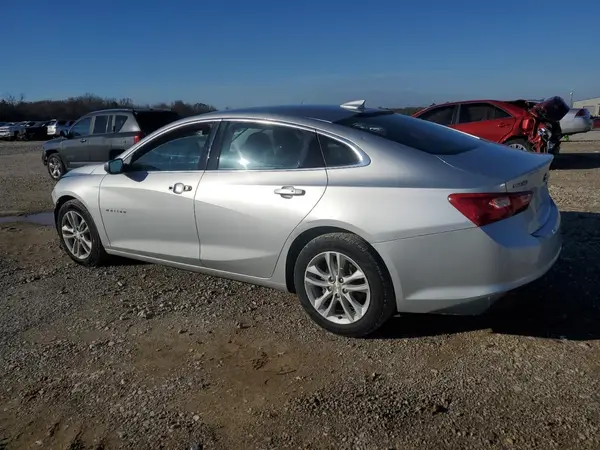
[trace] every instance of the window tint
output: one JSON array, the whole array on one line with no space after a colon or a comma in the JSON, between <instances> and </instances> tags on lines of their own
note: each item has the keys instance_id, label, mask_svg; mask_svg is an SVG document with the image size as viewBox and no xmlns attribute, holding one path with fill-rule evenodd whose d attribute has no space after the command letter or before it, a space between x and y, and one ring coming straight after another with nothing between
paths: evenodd
<instances>
[{"instance_id":1,"label":"window tint","mask_svg":"<svg viewBox=\"0 0 600 450\"><path fill-rule=\"evenodd\" d=\"M104 115L100 115L95 117L95 119L93 129L93 134L102 134L106 133L107 127L108 118L109 116Z\"/></svg>"},{"instance_id":2,"label":"window tint","mask_svg":"<svg viewBox=\"0 0 600 450\"><path fill-rule=\"evenodd\" d=\"M112 131L116 133L119 132L129 117L125 115L117 115L115 116L114 131Z\"/></svg>"},{"instance_id":3,"label":"window tint","mask_svg":"<svg viewBox=\"0 0 600 450\"><path fill-rule=\"evenodd\" d=\"M361 160L361 156L350 147L336 140L319 134L319 139L325 161L327 167L336 167L353 165L358 164Z\"/></svg>"},{"instance_id":4,"label":"window tint","mask_svg":"<svg viewBox=\"0 0 600 450\"><path fill-rule=\"evenodd\" d=\"M230 122L224 132L222 148L219 158L218 169L225 170L279 170L324 167L323 159L316 133L283 126L252 123Z\"/></svg>"},{"instance_id":5,"label":"window tint","mask_svg":"<svg viewBox=\"0 0 600 450\"><path fill-rule=\"evenodd\" d=\"M418 117L421 119L443 125L447 126L452 124L453 115L455 107L453 104L452 106L448 106L436 108L425 113Z\"/></svg>"},{"instance_id":6,"label":"window tint","mask_svg":"<svg viewBox=\"0 0 600 450\"><path fill-rule=\"evenodd\" d=\"M162 127L181 118L178 114L172 111L139 111L134 114L140 128L145 134L149 134Z\"/></svg>"},{"instance_id":7,"label":"window tint","mask_svg":"<svg viewBox=\"0 0 600 450\"><path fill-rule=\"evenodd\" d=\"M87 117L74 124L70 131L73 137L82 136L90 135L91 117Z\"/></svg>"},{"instance_id":8,"label":"window tint","mask_svg":"<svg viewBox=\"0 0 600 450\"><path fill-rule=\"evenodd\" d=\"M479 139L449 128L415 118L399 114L386 112L374 114L370 113L360 114L335 122L341 125L358 129L406 146L432 154L458 154L475 148L481 143Z\"/></svg>"},{"instance_id":9,"label":"window tint","mask_svg":"<svg viewBox=\"0 0 600 450\"><path fill-rule=\"evenodd\" d=\"M212 129L215 125L210 123L197 124L171 132L148 143L135 154L130 165L130 170L139 171L186 171L199 170L208 149L208 139Z\"/></svg>"},{"instance_id":10,"label":"window tint","mask_svg":"<svg viewBox=\"0 0 600 450\"><path fill-rule=\"evenodd\" d=\"M488 103L474 103L472 104L462 104L460 108L459 123L466 123L475 122L498 119L507 118L511 117L508 113Z\"/></svg>"}]
</instances>

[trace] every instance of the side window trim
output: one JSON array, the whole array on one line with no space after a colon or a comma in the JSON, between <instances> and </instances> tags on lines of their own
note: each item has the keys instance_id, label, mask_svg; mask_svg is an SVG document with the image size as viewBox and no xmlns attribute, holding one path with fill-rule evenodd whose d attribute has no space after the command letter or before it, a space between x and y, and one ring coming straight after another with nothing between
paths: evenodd
<instances>
[{"instance_id":1,"label":"side window trim","mask_svg":"<svg viewBox=\"0 0 600 450\"><path fill-rule=\"evenodd\" d=\"M207 144L208 148L203 157L199 160L197 168L193 170L177 171L149 171L149 173L175 173L204 171L207 170L207 161L216 136L220 129L222 120L220 119L211 119L182 124L163 130L160 134L155 136L150 140L137 147L133 148L125 155L122 158L125 164L129 164L135 155L151 146L151 147L146 153L163 144L169 141L168 136L172 133L177 133L183 131L188 128L192 128L204 124L214 123L214 126L211 130L211 132L207 139ZM168 138L163 141L166 136Z\"/></svg>"}]
</instances>

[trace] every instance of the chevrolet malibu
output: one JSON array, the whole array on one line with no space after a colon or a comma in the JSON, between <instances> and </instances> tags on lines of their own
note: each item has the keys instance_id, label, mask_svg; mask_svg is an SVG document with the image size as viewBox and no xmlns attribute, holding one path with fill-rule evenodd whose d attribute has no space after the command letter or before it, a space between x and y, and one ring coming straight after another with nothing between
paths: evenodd
<instances>
[{"instance_id":1,"label":"chevrolet malibu","mask_svg":"<svg viewBox=\"0 0 600 450\"><path fill-rule=\"evenodd\" d=\"M356 337L370 335L396 313L480 314L505 293L545 275L561 252L560 214L549 193L547 182L552 156L517 151L440 125L380 109L366 108L363 100L336 106L286 106L229 110L178 120L150 134L116 158L100 165L80 167L65 174L52 191L57 231L63 248L77 264L99 266L115 255L270 287L297 294L303 308L314 322L333 333Z\"/></svg>"}]
</instances>

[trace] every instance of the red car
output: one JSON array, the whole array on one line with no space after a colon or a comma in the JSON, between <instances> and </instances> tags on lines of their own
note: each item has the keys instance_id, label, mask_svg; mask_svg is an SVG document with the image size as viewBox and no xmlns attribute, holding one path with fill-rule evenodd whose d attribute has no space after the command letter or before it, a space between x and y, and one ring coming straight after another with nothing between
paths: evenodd
<instances>
[{"instance_id":1,"label":"red car","mask_svg":"<svg viewBox=\"0 0 600 450\"><path fill-rule=\"evenodd\" d=\"M540 102L521 100L509 101L487 100L477 100L445 103L428 107L413 114L414 117L444 125L476 136L491 141L508 145L517 149L541 153L558 153L560 148L561 132L559 121L569 111L569 107L561 97L553 97Z\"/></svg>"}]
</instances>

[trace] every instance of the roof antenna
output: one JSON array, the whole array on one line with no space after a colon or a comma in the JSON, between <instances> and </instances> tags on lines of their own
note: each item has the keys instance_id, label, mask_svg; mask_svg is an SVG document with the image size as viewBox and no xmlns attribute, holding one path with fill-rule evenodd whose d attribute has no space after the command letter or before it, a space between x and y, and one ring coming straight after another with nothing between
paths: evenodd
<instances>
[{"instance_id":1,"label":"roof antenna","mask_svg":"<svg viewBox=\"0 0 600 450\"><path fill-rule=\"evenodd\" d=\"M352 101L344 103L345 104L340 105L342 108L354 110L364 110L366 101L364 100L354 100L356 101Z\"/></svg>"}]
</instances>

